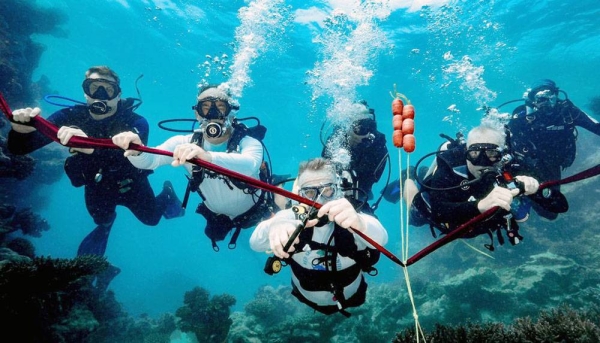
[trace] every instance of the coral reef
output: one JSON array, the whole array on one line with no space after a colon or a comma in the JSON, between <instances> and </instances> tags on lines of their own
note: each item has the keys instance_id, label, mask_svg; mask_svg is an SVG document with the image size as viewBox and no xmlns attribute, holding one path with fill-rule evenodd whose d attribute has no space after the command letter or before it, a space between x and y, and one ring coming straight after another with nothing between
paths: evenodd
<instances>
[{"instance_id":1,"label":"coral reef","mask_svg":"<svg viewBox=\"0 0 600 343\"><path fill-rule=\"evenodd\" d=\"M455 326L437 325L433 331L425 334L425 340L438 343L481 342L507 343L530 342L572 342L591 343L600 341L600 317L597 310L576 311L570 307L564 305L549 311L542 311L536 321L528 317L516 319L513 325L507 326L501 323L489 323L480 324L471 322ZM407 329L397 335L392 343L400 343L417 342L414 329Z\"/></svg>"},{"instance_id":2,"label":"coral reef","mask_svg":"<svg viewBox=\"0 0 600 343\"><path fill-rule=\"evenodd\" d=\"M18 237L9 241L6 245L7 248L22 256L28 257L32 259L35 257L35 248L33 244L28 240L24 238Z\"/></svg>"},{"instance_id":3,"label":"coral reef","mask_svg":"<svg viewBox=\"0 0 600 343\"><path fill-rule=\"evenodd\" d=\"M26 155L24 156L11 155L7 150L7 140L0 134L0 178L14 178L18 180L22 180L30 176L34 170L35 160L31 157ZM4 121L4 119L0 117L0 122Z\"/></svg>"},{"instance_id":4,"label":"coral reef","mask_svg":"<svg viewBox=\"0 0 600 343\"><path fill-rule=\"evenodd\" d=\"M32 74L38 63L44 48L30 39L33 34L51 34L64 37L65 33L59 27L66 22L66 15L54 9L41 8L28 1L14 0L0 1L0 80L0 91L14 108L34 105L49 89L49 79L43 75L38 82L32 82ZM32 197L36 197L36 203L43 203L43 197L39 197L37 190L42 183L48 184L58 181L62 174L62 163L65 153L57 150L44 149L36 159L32 156L14 156L7 151L5 134L10 127L4 115L0 115L0 187L2 191L0 196L0 212L0 243L4 244L8 233L20 230L26 235L37 237L44 231L49 229L47 222L27 208L15 210L14 207L22 207ZM7 206L13 206L7 214ZM31 257L25 250L20 251ZM31 180L22 181L32 176ZM24 249L24 244L18 244ZM13 248L19 243L15 242Z\"/></svg>"},{"instance_id":5,"label":"coral reef","mask_svg":"<svg viewBox=\"0 0 600 343\"><path fill-rule=\"evenodd\" d=\"M108 267L108 263L103 257L93 256L84 256L73 259L54 259L43 257L31 258L19 255L6 248L0 248L0 310L4 315L0 325L0 330L24 342L81 342L98 343L119 342L136 343L157 342L168 343L170 335L175 329L175 317L168 314L157 320L145 317L135 320L125 313L112 291L102 292L92 285L92 280Z\"/></svg>"},{"instance_id":6,"label":"coral reef","mask_svg":"<svg viewBox=\"0 0 600 343\"><path fill-rule=\"evenodd\" d=\"M24 235L28 235L34 237L41 237L43 231L46 231L50 229L48 222L29 208L17 210L13 205L0 205L0 242L2 242L7 234L20 230Z\"/></svg>"},{"instance_id":7,"label":"coral reef","mask_svg":"<svg viewBox=\"0 0 600 343\"><path fill-rule=\"evenodd\" d=\"M17 194L22 196L24 189L30 190L35 189L41 184L51 184L59 180L64 173L63 167L64 161L68 153L66 149L50 146L28 155L16 155L9 153L6 146L7 140L0 135L0 181L3 186L14 188L14 191L4 195L3 198L13 198ZM26 182L22 182L28 178L32 181ZM0 122L5 120L0 116Z\"/></svg>"},{"instance_id":8,"label":"coral reef","mask_svg":"<svg viewBox=\"0 0 600 343\"><path fill-rule=\"evenodd\" d=\"M64 24L67 18L65 14L54 9L40 8L30 1L14 0L5 0L0 3L0 41L0 77L3 81L0 85L0 91L5 95L6 99L13 107L18 108L34 104L48 89L41 89L48 86L48 80L42 77L38 83L32 83L32 75L45 48L32 40L31 35L36 33L49 34L62 37L66 36L65 32L60 29L60 25Z\"/></svg>"},{"instance_id":9,"label":"coral reef","mask_svg":"<svg viewBox=\"0 0 600 343\"><path fill-rule=\"evenodd\" d=\"M226 294L216 295L210 298L208 291L200 287L196 287L190 291L186 292L184 296L184 305L176 310L176 315L180 320L177 325L180 330L184 332L193 332L199 342L223 342L227 335L231 326L232 322L230 318L230 307L235 305L236 299L231 295Z\"/></svg>"},{"instance_id":10,"label":"coral reef","mask_svg":"<svg viewBox=\"0 0 600 343\"><path fill-rule=\"evenodd\" d=\"M20 331L19 335L23 341L34 342L56 342L67 338L53 327L74 314L70 313L78 308L77 304L82 298L94 299L91 284L89 280L89 276L99 273L108 265L102 257L83 257L72 260L43 258L3 260L0 266L0 312L7 314L1 323L4 332L13 332L18 327L27 326L27 330ZM93 326L87 325L84 331L89 332Z\"/></svg>"},{"instance_id":11,"label":"coral reef","mask_svg":"<svg viewBox=\"0 0 600 343\"><path fill-rule=\"evenodd\" d=\"M353 342L352 337L356 338L356 330L344 331L343 324L348 321L352 322L354 326L360 326L358 322L362 318L357 315L349 319L340 314L330 316L324 315L299 302L291 294L291 287L281 287L263 286L257 292L254 300L250 301L245 308L245 313L237 313L232 317L233 324L226 341L239 343L246 342L328 342L332 341L347 342ZM353 312L360 313L359 309L353 308Z\"/></svg>"}]
</instances>

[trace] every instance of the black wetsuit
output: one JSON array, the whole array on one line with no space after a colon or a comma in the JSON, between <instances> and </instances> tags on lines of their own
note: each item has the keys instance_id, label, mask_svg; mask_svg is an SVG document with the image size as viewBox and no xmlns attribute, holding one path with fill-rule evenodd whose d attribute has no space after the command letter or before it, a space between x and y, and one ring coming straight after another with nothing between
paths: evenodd
<instances>
[{"instance_id":1,"label":"black wetsuit","mask_svg":"<svg viewBox=\"0 0 600 343\"><path fill-rule=\"evenodd\" d=\"M86 208L98 226L82 241L77 256L89 254L104 256L109 234L116 215L116 205L126 206L144 224L154 226L158 223L170 200L164 191L156 198L147 176L152 172L135 168L128 160L120 149L95 149L92 154L76 153L66 159L65 170L75 188L84 185ZM118 111L110 117L100 120L94 120L90 115L86 106L77 105L55 112L47 120L59 127L66 126L78 127L90 137L99 138L110 138L120 132L133 131L139 135L143 143L147 143L149 128L146 119L130 110L123 110L123 102L120 102ZM11 153L21 155L30 153L52 142L52 140L37 131L25 134L10 130L8 138L8 148ZM71 209L65 209L66 214Z\"/></svg>"},{"instance_id":2,"label":"black wetsuit","mask_svg":"<svg viewBox=\"0 0 600 343\"><path fill-rule=\"evenodd\" d=\"M432 220L438 223L444 223L449 232L461 225L481 214L477 206L478 202L487 196L493 189L496 183L496 179L493 172L483 176L480 181L461 187L445 190L429 190ZM466 166L464 149L452 149L440 153L437 158L437 168L430 180L430 187L438 189L445 189L463 184L475 179ZM504 217L508 212L500 208L496 213L487 219L475 225L473 229L462 237L469 238L484 234L491 234L496 231L500 245L503 241L499 229L519 230L517 223L511 216L509 220Z\"/></svg>"},{"instance_id":3,"label":"black wetsuit","mask_svg":"<svg viewBox=\"0 0 600 343\"><path fill-rule=\"evenodd\" d=\"M509 125L511 150L515 158L515 173L535 177L540 183L561 179L561 171L572 165L576 155L577 125L595 134L600 136L600 124L574 105L570 100L559 100L551 111L541 110L528 114L525 104L514 109ZM555 219L558 214L539 208L534 202L534 209L541 215L549 219ZM556 192L560 191L560 186L556 186L551 189Z\"/></svg>"},{"instance_id":4,"label":"black wetsuit","mask_svg":"<svg viewBox=\"0 0 600 343\"><path fill-rule=\"evenodd\" d=\"M354 172L353 186L359 189L358 199L356 199L354 205L361 204L368 199L373 199L372 188L373 184L379 181L385 168L385 158L388 153L385 136L380 131L375 131L373 140L365 139L359 144L351 148L348 143L344 142L343 146L348 149L351 157L349 171ZM338 128L328 139L326 144L322 152L322 157L331 159L336 152L329 150L330 142L340 136ZM361 210L371 213L369 206L362 206Z\"/></svg>"}]
</instances>

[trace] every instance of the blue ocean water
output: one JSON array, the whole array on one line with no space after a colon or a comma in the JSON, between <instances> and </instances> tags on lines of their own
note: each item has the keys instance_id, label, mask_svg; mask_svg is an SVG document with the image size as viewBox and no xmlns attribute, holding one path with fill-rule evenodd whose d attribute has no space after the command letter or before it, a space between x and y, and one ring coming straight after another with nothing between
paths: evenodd
<instances>
[{"instance_id":1,"label":"blue ocean water","mask_svg":"<svg viewBox=\"0 0 600 343\"><path fill-rule=\"evenodd\" d=\"M600 6L597 1L400 1L284 1L280 0L142 1L113 0L101 1L39 1L34 4L61 10L69 17L60 34L38 35L33 39L46 47L32 80L47 76L55 93L82 100L81 81L86 68L93 65L108 65L120 74L124 96L137 96L134 81L142 73L139 86L144 103L138 111L151 122L150 144L155 146L174 134L157 128L161 119L190 118L199 83L230 82L241 106L238 117L257 116L268 129L266 142L276 174L296 174L298 162L321 154L319 131L324 120L344 121L344 104L365 98L376 111L379 129L387 134L391 158L391 179L398 177L399 169L435 149L442 142L439 133L453 134L477 125L483 113L476 108L520 98L528 85L541 78L553 78L573 102L589 113L590 99L598 95L600 55ZM193 211L198 199L193 197L185 217L162 222L156 227L143 226L125 209L120 209L113 227L106 256L123 271L110 285L129 313L159 315L181 307L184 292L201 285L213 294L229 293L237 297L236 309L242 309L262 284L289 285L289 270L270 277L262 271L266 255L251 251L247 244L250 232L242 232L236 249L214 252L203 232L204 220ZM74 189L64 176L60 182L44 188L46 201L31 205L47 219L52 229L35 241L38 254L74 258L79 242L95 226L85 209L82 189ZM390 91L395 87L415 104L417 149L411 156L398 152L391 143ZM399 206L383 201L376 213L390 233L389 250L400 254ZM164 180L170 179L182 196L186 182L183 169L164 167L150 176L155 189L160 189ZM387 260L382 260L376 282L391 282L402 278L401 269ZM428 231L414 233L410 243L414 251L432 241ZM40 102L46 116L58 109L54 106ZM374 188L375 195L385 186L386 174Z\"/></svg>"}]
</instances>

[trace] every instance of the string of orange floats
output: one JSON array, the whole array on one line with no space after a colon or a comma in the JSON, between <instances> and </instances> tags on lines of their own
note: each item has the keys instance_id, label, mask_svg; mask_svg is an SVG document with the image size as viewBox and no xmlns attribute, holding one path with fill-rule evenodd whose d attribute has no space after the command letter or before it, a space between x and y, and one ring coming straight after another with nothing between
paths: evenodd
<instances>
[{"instance_id":1,"label":"string of orange floats","mask_svg":"<svg viewBox=\"0 0 600 343\"><path fill-rule=\"evenodd\" d=\"M392 121L394 131L393 132L393 143L395 147L402 148L405 152L410 153L414 151L416 147L416 142L414 132L415 125L414 123L415 111L414 107L407 98L403 94L399 93L394 90L392 105L393 120Z\"/></svg>"},{"instance_id":2,"label":"string of orange floats","mask_svg":"<svg viewBox=\"0 0 600 343\"><path fill-rule=\"evenodd\" d=\"M406 96L396 91L396 86L394 83L394 90L391 94L393 99L392 104L392 109L393 117L392 121L393 129L393 143L395 147L402 148L408 154L412 153L416 147L416 142L414 134L415 123L414 125L415 109ZM409 205L407 205L406 212L406 223L404 223L404 211L402 198L399 203L400 209L400 227L402 258L404 264L408 260L409 234ZM415 325L415 335L417 343L422 339L425 343L425 336L418 319L418 315L409 275L408 268L403 268L404 277L406 282L408 294L411 303ZM399 182L401 198L405 191L404 186L400 180ZM402 159L399 151L399 170L402 170ZM410 155L406 155L407 163L410 167Z\"/></svg>"}]
</instances>

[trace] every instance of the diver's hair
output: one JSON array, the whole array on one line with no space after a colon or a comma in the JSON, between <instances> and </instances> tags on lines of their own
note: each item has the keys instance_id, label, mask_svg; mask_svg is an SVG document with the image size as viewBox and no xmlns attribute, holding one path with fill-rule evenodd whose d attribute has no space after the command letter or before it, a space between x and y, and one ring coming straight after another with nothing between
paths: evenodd
<instances>
[{"instance_id":1,"label":"diver's hair","mask_svg":"<svg viewBox=\"0 0 600 343\"><path fill-rule=\"evenodd\" d=\"M220 89L219 86L221 85L217 84L208 84L199 88L198 96L205 91L211 88L215 88ZM227 91L226 93L228 93Z\"/></svg>"},{"instance_id":2,"label":"diver's hair","mask_svg":"<svg viewBox=\"0 0 600 343\"><path fill-rule=\"evenodd\" d=\"M101 76L108 76L114 79L117 84L120 85L120 79L117 73L111 69L107 66L93 66L88 69L85 74L85 77L88 78L91 74L96 73L100 75Z\"/></svg>"},{"instance_id":3,"label":"diver's hair","mask_svg":"<svg viewBox=\"0 0 600 343\"><path fill-rule=\"evenodd\" d=\"M553 80L549 79L541 79L543 80L539 80L532 85L528 90L526 94L527 94L527 98L532 101L534 100L535 94L541 90L546 89L550 90L553 94L558 94L559 90L559 88Z\"/></svg>"},{"instance_id":4,"label":"diver's hair","mask_svg":"<svg viewBox=\"0 0 600 343\"><path fill-rule=\"evenodd\" d=\"M317 157L300 163L298 172L298 176L302 175L306 170L315 171L319 171L328 169L335 175L335 168L331 161L327 159L321 157Z\"/></svg>"},{"instance_id":5,"label":"diver's hair","mask_svg":"<svg viewBox=\"0 0 600 343\"><path fill-rule=\"evenodd\" d=\"M467 138L467 146L469 146L475 137L485 137L485 142L490 143L501 143L500 146L504 147L506 140L506 134L504 130L489 122L482 122L480 125L474 128L468 133Z\"/></svg>"}]
</instances>

